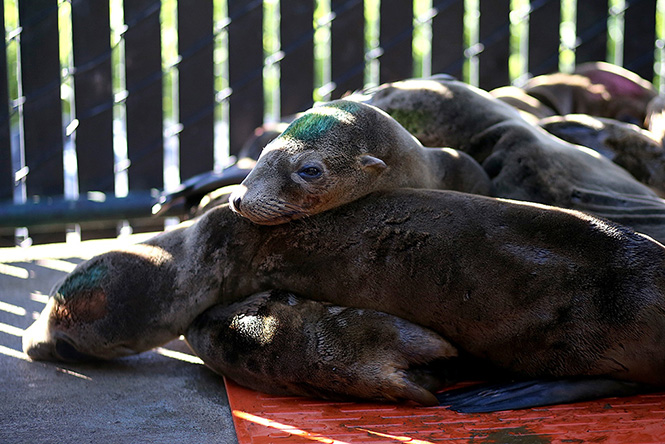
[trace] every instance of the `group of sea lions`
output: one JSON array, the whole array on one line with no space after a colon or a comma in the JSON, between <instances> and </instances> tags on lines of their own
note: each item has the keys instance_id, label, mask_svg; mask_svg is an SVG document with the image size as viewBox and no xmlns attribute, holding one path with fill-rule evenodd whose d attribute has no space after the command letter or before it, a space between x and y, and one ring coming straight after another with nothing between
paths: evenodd
<instances>
[{"instance_id":1,"label":"group of sea lions","mask_svg":"<svg viewBox=\"0 0 665 444\"><path fill-rule=\"evenodd\" d=\"M211 368L249 387L274 393L307 395L333 399L412 400L425 405L445 404L462 411L490 411L657 390L665 385L665 241L663 150L657 127L659 97L648 83L617 67L596 63L550 81L534 78L531 87L491 94L445 76L396 82L315 107L298 117L264 148L252 171L230 195L228 204L213 206L189 224L132 247L99 255L79 265L57 288L40 318L25 332L24 351L34 359L78 360L112 358L148 350L184 334L192 350ZM457 394L435 394L445 383L469 377L502 382L500 386ZM573 145L548 131L592 141L598 146ZM559 112L573 124L557 131L551 118ZM606 131L571 114L593 113ZM560 78L571 78L568 91ZM642 123L642 128L615 119Z\"/></svg>"}]
</instances>

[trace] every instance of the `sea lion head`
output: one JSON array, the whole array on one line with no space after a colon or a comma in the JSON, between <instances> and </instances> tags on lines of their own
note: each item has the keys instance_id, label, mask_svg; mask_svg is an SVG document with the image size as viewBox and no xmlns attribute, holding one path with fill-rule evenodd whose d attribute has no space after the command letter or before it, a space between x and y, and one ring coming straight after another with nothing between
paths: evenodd
<instances>
[{"instance_id":1,"label":"sea lion head","mask_svg":"<svg viewBox=\"0 0 665 444\"><path fill-rule=\"evenodd\" d=\"M23 338L23 350L31 359L75 362L96 359L109 359L141 352L166 342L178 335L172 332L167 320L160 321L156 307L169 301L160 301L159 296L167 294L174 285L173 272L169 273L171 257L163 248L140 243L124 251L116 251L102 254L81 264L59 284L55 287L47 304L37 320L25 332Z\"/></svg>"},{"instance_id":2,"label":"sea lion head","mask_svg":"<svg viewBox=\"0 0 665 444\"><path fill-rule=\"evenodd\" d=\"M266 146L252 171L229 199L233 211L258 224L275 225L306 216L313 215L355 200L388 184L395 162L402 162L398 157L398 152L421 147L420 143L391 117L373 106L346 100L338 100L311 109L292 122L280 136Z\"/></svg>"}]
</instances>

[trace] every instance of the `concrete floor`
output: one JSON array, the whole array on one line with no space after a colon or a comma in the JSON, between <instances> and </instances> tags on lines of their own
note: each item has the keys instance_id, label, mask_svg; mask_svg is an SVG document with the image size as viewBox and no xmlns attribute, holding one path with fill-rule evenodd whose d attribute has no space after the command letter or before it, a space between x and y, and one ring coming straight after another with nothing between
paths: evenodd
<instances>
[{"instance_id":1,"label":"concrete floor","mask_svg":"<svg viewBox=\"0 0 665 444\"><path fill-rule=\"evenodd\" d=\"M70 365L30 361L21 351L21 335L41 310L52 287L78 263L95 254L110 249L120 241L85 241L78 247L62 244L16 249L0 249L0 400L0 443L130 443L237 443L236 435L222 378L205 368L182 341L174 341L163 348L111 362L85 365Z\"/></svg>"}]
</instances>

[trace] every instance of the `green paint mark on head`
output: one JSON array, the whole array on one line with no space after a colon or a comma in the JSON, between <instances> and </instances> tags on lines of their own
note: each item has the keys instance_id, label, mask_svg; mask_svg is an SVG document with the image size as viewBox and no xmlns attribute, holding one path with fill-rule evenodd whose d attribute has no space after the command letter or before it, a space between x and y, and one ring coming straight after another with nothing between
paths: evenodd
<instances>
[{"instance_id":1,"label":"green paint mark on head","mask_svg":"<svg viewBox=\"0 0 665 444\"><path fill-rule=\"evenodd\" d=\"M356 114L362 109L359 103L344 101L330 103L323 106L311 109L290 124L281 136L309 142L322 138L331 130L341 125L352 125L356 119Z\"/></svg>"},{"instance_id":2,"label":"green paint mark on head","mask_svg":"<svg viewBox=\"0 0 665 444\"><path fill-rule=\"evenodd\" d=\"M106 266L101 264L98 264L81 271L76 271L69 275L58 289L54 297L55 297L60 303L75 297L83 292L98 288L100 283L108 274L108 270Z\"/></svg>"}]
</instances>

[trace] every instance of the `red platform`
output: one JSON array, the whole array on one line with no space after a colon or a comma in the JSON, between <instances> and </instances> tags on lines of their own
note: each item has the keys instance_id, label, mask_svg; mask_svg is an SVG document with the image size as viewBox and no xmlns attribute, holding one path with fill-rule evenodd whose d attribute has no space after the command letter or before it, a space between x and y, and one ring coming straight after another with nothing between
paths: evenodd
<instances>
[{"instance_id":1,"label":"red platform","mask_svg":"<svg viewBox=\"0 0 665 444\"><path fill-rule=\"evenodd\" d=\"M418 407L413 404L394 405L388 404L329 402L305 398L272 396L246 389L226 380L227 388L239 444L260 443L406 443L419 444L445 442L470 443L665 443L665 394L606 399L592 402L485 414L464 414L451 411L443 407Z\"/></svg>"}]
</instances>

